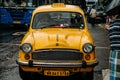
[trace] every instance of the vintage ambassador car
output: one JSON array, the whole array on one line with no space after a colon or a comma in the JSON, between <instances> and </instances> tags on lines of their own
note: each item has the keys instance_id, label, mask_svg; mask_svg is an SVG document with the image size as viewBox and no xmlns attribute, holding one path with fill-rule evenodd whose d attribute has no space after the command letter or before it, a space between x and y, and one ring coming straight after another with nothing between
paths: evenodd
<instances>
[{"instance_id":1,"label":"vintage ambassador car","mask_svg":"<svg viewBox=\"0 0 120 80\"><path fill-rule=\"evenodd\" d=\"M20 77L24 80L30 80L31 73L40 73L41 75L50 76L68 76L79 73L84 73L86 77L83 78L89 78L89 80L93 80L93 71L94 67L99 63L96 59L96 55L94 43L92 37L88 31L86 20L83 10L79 7L74 5L66 5L63 3L54 3L50 5L44 5L37 8L33 12L31 21L30 26L28 31L25 35L20 45L19 58L18 56L17 64L19 65L19 69Z\"/></svg>"}]
</instances>

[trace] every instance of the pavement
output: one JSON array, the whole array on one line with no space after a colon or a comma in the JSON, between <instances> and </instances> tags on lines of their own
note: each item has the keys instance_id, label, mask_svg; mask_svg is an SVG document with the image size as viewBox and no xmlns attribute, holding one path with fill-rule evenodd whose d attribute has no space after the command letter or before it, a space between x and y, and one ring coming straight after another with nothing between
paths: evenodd
<instances>
[{"instance_id":1,"label":"pavement","mask_svg":"<svg viewBox=\"0 0 120 80\"><path fill-rule=\"evenodd\" d=\"M109 68L108 63L109 65L108 59L109 61L109 47L108 36L107 31L105 27L105 24L101 24L95 25L97 26L93 28L91 27L90 26L89 22L88 24L89 28L88 26L90 32L92 33L93 38L95 41L97 56L96 54L98 61L99 59L99 64L100 65L96 66L95 71L101 71L101 76L99 77L95 77L95 80L99 79L100 80L109 80L110 71ZM99 38L97 37L95 36L99 36ZM100 34L97 34L98 33Z\"/></svg>"},{"instance_id":2,"label":"pavement","mask_svg":"<svg viewBox=\"0 0 120 80\"><path fill-rule=\"evenodd\" d=\"M103 68L102 73L103 80L109 80L110 78L109 79L110 71L109 69L104 69ZM100 24L98 26L101 28L107 29L104 27L106 25L102 25Z\"/></svg>"},{"instance_id":3,"label":"pavement","mask_svg":"<svg viewBox=\"0 0 120 80\"><path fill-rule=\"evenodd\" d=\"M110 73L109 75L110 71L109 69L104 69L103 71L102 69L102 74L103 80L109 80L109 77Z\"/></svg>"}]
</instances>

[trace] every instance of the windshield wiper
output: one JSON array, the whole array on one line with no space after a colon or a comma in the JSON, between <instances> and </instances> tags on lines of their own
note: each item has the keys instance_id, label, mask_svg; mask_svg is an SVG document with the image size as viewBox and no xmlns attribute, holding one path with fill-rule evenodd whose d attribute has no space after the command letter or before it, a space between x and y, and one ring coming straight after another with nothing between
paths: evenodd
<instances>
[{"instance_id":1,"label":"windshield wiper","mask_svg":"<svg viewBox=\"0 0 120 80\"><path fill-rule=\"evenodd\" d=\"M47 24L49 25L45 25L41 27L39 28L41 29L46 28L50 28L50 26L54 26L54 24Z\"/></svg>"}]
</instances>

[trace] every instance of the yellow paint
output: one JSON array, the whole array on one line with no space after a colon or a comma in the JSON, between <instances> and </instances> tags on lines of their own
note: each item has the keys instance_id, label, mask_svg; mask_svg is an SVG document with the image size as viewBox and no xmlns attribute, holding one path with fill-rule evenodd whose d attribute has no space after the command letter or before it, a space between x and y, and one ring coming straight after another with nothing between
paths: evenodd
<instances>
[{"instance_id":1,"label":"yellow paint","mask_svg":"<svg viewBox=\"0 0 120 80\"><path fill-rule=\"evenodd\" d=\"M32 51L34 51L44 49L55 49L53 48L60 49L66 49L66 50L70 49L79 50L82 54L83 52L83 59L87 62L95 62L96 60L96 54L95 50L88 55L90 55L90 59L88 60L85 59L85 55L87 55L82 49L84 44L86 43L90 43L94 45L94 42L91 35L90 34L87 28L86 22L86 18L83 11L79 6L67 5L58 3L58 4L49 5L43 6L41 6L35 9L33 13L31 22L30 27L28 31L25 35L22 40L21 45L25 43L30 43L32 46ZM49 11L63 11L76 12L81 13L84 19L84 23L85 27L84 29L76 29L58 28L54 28L36 29L32 29L32 25L33 19L35 14L42 12L47 12ZM57 69L56 67L57 71L59 71L64 70L64 69L68 71L68 73L71 72L89 72L93 70L93 67L88 67L84 68L61 68ZM42 73L47 68L35 67L21 66L21 68L25 71L37 72L41 72ZM32 59L32 55L31 54L32 52L28 53L30 54L30 59L28 60L27 61L24 57L25 53L21 50L20 49L18 60L22 61L26 61L26 62ZM52 72L53 70L54 72L54 68L50 68ZM59 76L59 73L58 74Z\"/></svg>"}]
</instances>

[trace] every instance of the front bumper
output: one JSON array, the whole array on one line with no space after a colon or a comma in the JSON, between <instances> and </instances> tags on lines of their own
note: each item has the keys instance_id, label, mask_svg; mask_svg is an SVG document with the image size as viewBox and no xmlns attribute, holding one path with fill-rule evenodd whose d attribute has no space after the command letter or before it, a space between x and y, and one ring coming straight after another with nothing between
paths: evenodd
<instances>
[{"instance_id":1,"label":"front bumper","mask_svg":"<svg viewBox=\"0 0 120 80\"><path fill-rule=\"evenodd\" d=\"M65 67L69 68L67 67L71 68L75 67L73 68L77 67L75 68L89 67L96 67L94 66L98 65L98 61L94 62L87 63L84 61L78 62L80 61L74 62L75 61L63 62L59 62L49 61L35 62L30 60L29 62L17 61L19 60L16 61L18 65L23 66L37 67L53 67L51 68L56 67Z\"/></svg>"}]
</instances>

